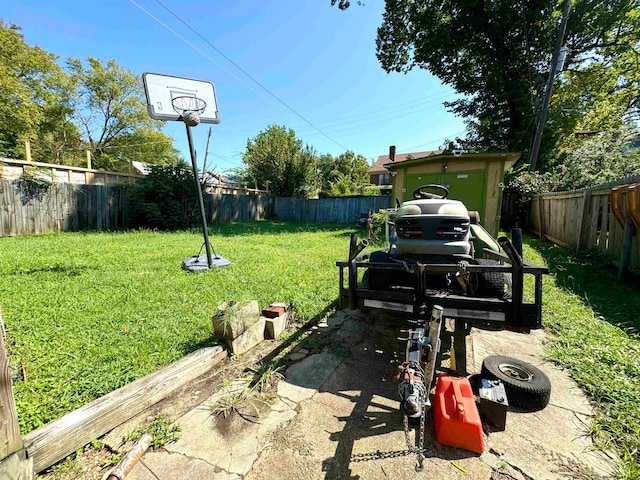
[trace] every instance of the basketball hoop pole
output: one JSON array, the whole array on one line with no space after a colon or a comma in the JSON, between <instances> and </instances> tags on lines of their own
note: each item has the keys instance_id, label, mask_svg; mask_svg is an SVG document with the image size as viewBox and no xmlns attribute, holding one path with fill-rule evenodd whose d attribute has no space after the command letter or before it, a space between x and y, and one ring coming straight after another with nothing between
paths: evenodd
<instances>
[{"instance_id":1,"label":"basketball hoop pole","mask_svg":"<svg viewBox=\"0 0 640 480\"><path fill-rule=\"evenodd\" d=\"M211 249L209 241L207 221L202 192L198 174L196 158L196 154L193 143L191 132L191 127L185 123L193 171L201 216L203 234L206 251L208 268L212 269L212 260Z\"/></svg>"}]
</instances>

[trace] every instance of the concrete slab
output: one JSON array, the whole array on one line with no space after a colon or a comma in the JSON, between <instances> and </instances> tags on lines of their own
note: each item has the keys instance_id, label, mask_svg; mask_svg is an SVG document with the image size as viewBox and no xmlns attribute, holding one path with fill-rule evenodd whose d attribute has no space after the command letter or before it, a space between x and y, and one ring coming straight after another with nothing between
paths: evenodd
<instances>
[{"instance_id":1,"label":"concrete slab","mask_svg":"<svg viewBox=\"0 0 640 480\"><path fill-rule=\"evenodd\" d=\"M222 471L221 469L198 458L189 457L181 454L164 452L151 452L146 454L143 460L145 467L149 469L153 474L157 480L209 479L224 480L240 480L241 476Z\"/></svg>"},{"instance_id":2,"label":"concrete slab","mask_svg":"<svg viewBox=\"0 0 640 480\"><path fill-rule=\"evenodd\" d=\"M181 439L177 442L166 447L166 451L184 455L188 457L200 459L229 473L244 475L248 472L258 455L257 433L259 426L243 420L236 416L231 416L226 420L219 417L212 417L210 409L205 406L201 406L185 415L178 420L182 429Z\"/></svg>"},{"instance_id":3,"label":"concrete slab","mask_svg":"<svg viewBox=\"0 0 640 480\"><path fill-rule=\"evenodd\" d=\"M473 329L470 336L472 347L475 373L480 373L483 359L492 355L505 355L525 361L537 367L545 373L550 380L552 387L551 391L550 404L571 410L586 415L592 415L592 408L584 392L578 387L577 383L570 378L567 373L552 363L544 360L544 349L543 344L545 340L544 332L539 330L528 334L521 334L505 331L486 331Z\"/></svg>"},{"instance_id":4,"label":"concrete slab","mask_svg":"<svg viewBox=\"0 0 640 480\"><path fill-rule=\"evenodd\" d=\"M149 451L144 458L137 464L127 476L127 480L159 480L159 478L152 472L149 469L144 463L146 456L152 455Z\"/></svg>"},{"instance_id":5,"label":"concrete slab","mask_svg":"<svg viewBox=\"0 0 640 480\"><path fill-rule=\"evenodd\" d=\"M307 388L318 389L332 373L337 366L342 362L342 359L326 352L309 356L302 361L293 365L287 369L285 375L287 383Z\"/></svg>"}]
</instances>

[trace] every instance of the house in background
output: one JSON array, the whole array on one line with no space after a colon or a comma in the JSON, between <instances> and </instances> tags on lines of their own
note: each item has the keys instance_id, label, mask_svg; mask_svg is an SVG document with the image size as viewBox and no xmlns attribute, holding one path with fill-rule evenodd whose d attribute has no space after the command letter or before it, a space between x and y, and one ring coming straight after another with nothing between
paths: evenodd
<instances>
[{"instance_id":1,"label":"house in background","mask_svg":"<svg viewBox=\"0 0 640 480\"><path fill-rule=\"evenodd\" d=\"M429 184L443 185L449 189L449 198L462 201L470 211L479 211L482 225L492 234L496 236L499 226L504 174L521 156L521 152L477 153L467 153L438 150L425 152L415 152L404 154L395 154L395 148L390 148L390 155L381 156L369 170L372 180L382 181L386 191L390 189L395 203L414 199L413 193L418 187Z\"/></svg>"},{"instance_id":2,"label":"house in background","mask_svg":"<svg viewBox=\"0 0 640 480\"><path fill-rule=\"evenodd\" d=\"M380 155L374 165L367 169L370 177L370 184L378 186L382 194L391 194L392 188L392 182L389 170L388 170L383 166L390 162L390 155ZM395 154L394 162L401 162L407 160L407 157L414 158L424 158L434 154L438 154L443 151L431 151L415 152L404 154Z\"/></svg>"}]
</instances>

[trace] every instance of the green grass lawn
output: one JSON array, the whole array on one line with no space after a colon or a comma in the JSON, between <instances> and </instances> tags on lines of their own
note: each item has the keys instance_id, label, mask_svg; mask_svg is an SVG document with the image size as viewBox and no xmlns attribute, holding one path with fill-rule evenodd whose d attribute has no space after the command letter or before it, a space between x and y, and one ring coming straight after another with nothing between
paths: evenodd
<instances>
[{"instance_id":1,"label":"green grass lawn","mask_svg":"<svg viewBox=\"0 0 640 480\"><path fill-rule=\"evenodd\" d=\"M552 334L548 354L550 359L567 368L571 375L593 400L596 407L596 415L591 426L594 440L602 448L616 451L623 458L619 478L640 479L640 347L640 288L617 281L617 271L604 266L601 258L596 254L577 254L549 243L529 241L524 253L526 260L535 263L547 263L551 272L544 280L543 325Z\"/></svg>"},{"instance_id":2,"label":"green grass lawn","mask_svg":"<svg viewBox=\"0 0 640 480\"><path fill-rule=\"evenodd\" d=\"M235 224L212 228L212 243L216 251L231 261L231 266L200 274L188 273L180 268L182 259L196 253L202 243L199 231L180 233L138 232L122 233L71 233L0 239L0 301L13 365L19 378L14 387L21 429L25 433L201 347L216 343L211 334L211 318L221 301L257 299L262 308L276 301L289 302L303 320L318 317L334 304L338 291L338 271L334 261L347 257L350 231L345 227L258 222L249 224Z\"/></svg>"}]
</instances>

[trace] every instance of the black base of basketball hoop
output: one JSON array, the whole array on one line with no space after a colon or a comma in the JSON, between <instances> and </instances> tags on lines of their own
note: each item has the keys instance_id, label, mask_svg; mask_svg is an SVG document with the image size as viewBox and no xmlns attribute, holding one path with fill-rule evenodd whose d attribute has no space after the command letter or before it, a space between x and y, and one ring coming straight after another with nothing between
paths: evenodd
<instances>
[{"instance_id":1,"label":"black base of basketball hoop","mask_svg":"<svg viewBox=\"0 0 640 480\"><path fill-rule=\"evenodd\" d=\"M192 272L204 272L215 268L229 266L231 261L221 256L217 255L211 258L211 266L208 265L206 253L199 255L187 258L182 261L182 268Z\"/></svg>"}]
</instances>

